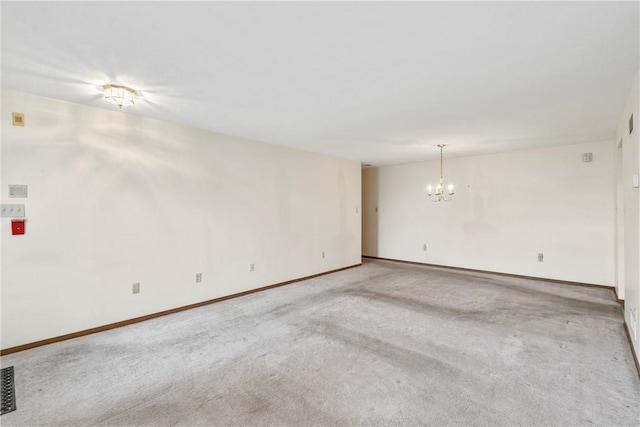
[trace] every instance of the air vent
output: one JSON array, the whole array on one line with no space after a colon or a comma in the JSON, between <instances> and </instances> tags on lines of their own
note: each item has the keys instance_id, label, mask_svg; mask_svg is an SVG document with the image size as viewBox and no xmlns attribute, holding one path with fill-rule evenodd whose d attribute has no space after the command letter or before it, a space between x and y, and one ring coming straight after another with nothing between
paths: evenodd
<instances>
[{"instance_id":1,"label":"air vent","mask_svg":"<svg viewBox=\"0 0 640 427\"><path fill-rule=\"evenodd\" d=\"M15 388L14 375L14 367L1 368L1 407L0 416L5 414L16 410Z\"/></svg>"}]
</instances>

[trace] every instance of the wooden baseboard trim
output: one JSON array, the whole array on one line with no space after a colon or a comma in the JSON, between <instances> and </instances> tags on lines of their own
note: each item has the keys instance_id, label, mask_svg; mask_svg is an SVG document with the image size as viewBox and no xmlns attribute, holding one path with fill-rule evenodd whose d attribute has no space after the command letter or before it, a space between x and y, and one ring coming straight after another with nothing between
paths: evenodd
<instances>
[{"instance_id":1,"label":"wooden baseboard trim","mask_svg":"<svg viewBox=\"0 0 640 427\"><path fill-rule=\"evenodd\" d=\"M368 256L362 256L365 258L409 264L422 266L442 268L460 271L483 273L491 274L509 277L533 280L549 282L570 285L606 289L611 290L615 293L615 287L604 285L567 281L556 279L543 278L532 276L519 275L507 273L475 269L435 264L433 264L387 258Z\"/></svg>"},{"instance_id":2,"label":"wooden baseboard trim","mask_svg":"<svg viewBox=\"0 0 640 427\"><path fill-rule=\"evenodd\" d=\"M625 319L624 323L624 327L629 344L631 348L631 352L638 372L639 378L640 376L640 362L637 355L635 351L634 345L629 331L628 326Z\"/></svg>"},{"instance_id":3,"label":"wooden baseboard trim","mask_svg":"<svg viewBox=\"0 0 640 427\"><path fill-rule=\"evenodd\" d=\"M163 316L231 299L240 297L254 293L264 291L278 287L334 273L361 266L362 263L357 264L304 277L274 284L250 290L213 299L179 307L159 312L126 320L76 332L34 342L21 345L0 350L0 356L11 354L41 346L109 330L125 326Z\"/></svg>"},{"instance_id":4,"label":"wooden baseboard trim","mask_svg":"<svg viewBox=\"0 0 640 427\"><path fill-rule=\"evenodd\" d=\"M620 299L618 296L617 288L614 287L614 291L617 303L618 302L624 309L624 299Z\"/></svg>"}]
</instances>

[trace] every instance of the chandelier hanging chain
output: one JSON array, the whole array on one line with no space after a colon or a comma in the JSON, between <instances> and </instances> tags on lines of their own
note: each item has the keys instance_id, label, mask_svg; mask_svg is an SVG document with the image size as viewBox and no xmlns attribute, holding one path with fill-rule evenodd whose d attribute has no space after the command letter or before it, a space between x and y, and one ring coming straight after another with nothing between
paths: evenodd
<instances>
[{"instance_id":1,"label":"chandelier hanging chain","mask_svg":"<svg viewBox=\"0 0 640 427\"><path fill-rule=\"evenodd\" d=\"M443 177L443 149L444 145L438 145L440 149L440 177L442 183Z\"/></svg>"}]
</instances>

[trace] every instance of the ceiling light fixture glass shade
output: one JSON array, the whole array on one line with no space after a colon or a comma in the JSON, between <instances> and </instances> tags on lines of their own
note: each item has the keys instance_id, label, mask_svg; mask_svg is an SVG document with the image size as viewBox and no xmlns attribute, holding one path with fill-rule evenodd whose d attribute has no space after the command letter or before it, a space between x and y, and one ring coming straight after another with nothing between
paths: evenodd
<instances>
[{"instance_id":1,"label":"ceiling light fixture glass shade","mask_svg":"<svg viewBox=\"0 0 640 427\"><path fill-rule=\"evenodd\" d=\"M124 86L109 84L104 86L105 95L105 99L121 108L124 106L133 105L134 103L136 93L134 90Z\"/></svg>"},{"instance_id":2,"label":"ceiling light fixture glass shade","mask_svg":"<svg viewBox=\"0 0 640 427\"><path fill-rule=\"evenodd\" d=\"M446 195L445 192L445 185L443 177L443 149L445 146L445 144L441 144L437 146L440 148L440 177L439 184L435 188L435 193L432 185L428 185L427 188L428 195L432 201L437 202L445 201L449 201L453 198L454 192L454 188L453 184L449 184L446 188Z\"/></svg>"}]
</instances>

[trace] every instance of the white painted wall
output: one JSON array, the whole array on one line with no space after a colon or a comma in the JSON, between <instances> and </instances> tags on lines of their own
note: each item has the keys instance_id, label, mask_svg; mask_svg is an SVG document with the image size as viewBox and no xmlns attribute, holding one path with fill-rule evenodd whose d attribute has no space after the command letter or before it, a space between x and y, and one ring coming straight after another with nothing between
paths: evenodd
<instances>
[{"instance_id":1,"label":"white painted wall","mask_svg":"<svg viewBox=\"0 0 640 427\"><path fill-rule=\"evenodd\" d=\"M434 203L427 198L425 188L428 183L436 184L439 176L439 161L367 169L363 171L363 255L523 275L614 286L614 149L611 141L606 141L462 158L447 159L445 150L444 179L457 185L454 201ZM581 157L586 152L593 152L593 162L583 163ZM544 263L537 262L538 252L544 253Z\"/></svg>"},{"instance_id":2,"label":"white painted wall","mask_svg":"<svg viewBox=\"0 0 640 427\"><path fill-rule=\"evenodd\" d=\"M640 334L638 320L640 316L640 204L639 189L633 187L633 175L640 174L639 124L638 119L640 113L639 106L639 76L636 75L625 106L617 126L615 142L622 141L622 173L617 183L619 198L617 202L623 209L622 216L618 216L617 228L622 230L617 247L617 257L620 285L624 287L623 293L625 301L625 319L630 330L635 351L640 359ZM633 114L634 120L634 131L629 135L629 118Z\"/></svg>"},{"instance_id":3,"label":"white painted wall","mask_svg":"<svg viewBox=\"0 0 640 427\"><path fill-rule=\"evenodd\" d=\"M2 203L22 201L26 204L27 223L25 236L11 236L9 219L1 220L2 260L2 349L77 331L360 263L361 221L356 209L361 199L360 163L183 127L98 108L87 107L8 90L2 91ZM29 185L29 199L8 199L9 183ZM10 111L25 112L25 128L12 127ZM132 295L131 283L141 282L141 294ZM195 284L195 273L203 273L203 283ZM248 263L255 263L255 272L249 272Z\"/></svg>"}]
</instances>

